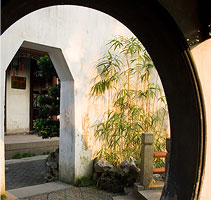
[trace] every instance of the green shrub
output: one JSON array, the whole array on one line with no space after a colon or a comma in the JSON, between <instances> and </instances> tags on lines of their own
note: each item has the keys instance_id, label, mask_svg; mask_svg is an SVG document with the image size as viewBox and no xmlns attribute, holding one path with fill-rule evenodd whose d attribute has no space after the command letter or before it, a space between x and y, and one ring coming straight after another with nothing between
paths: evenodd
<instances>
[{"instance_id":1,"label":"green shrub","mask_svg":"<svg viewBox=\"0 0 211 200\"><path fill-rule=\"evenodd\" d=\"M24 153L22 154L18 153L16 154L11 158L14 159L19 159L27 157L32 157L37 155L33 153Z\"/></svg>"},{"instance_id":2,"label":"green shrub","mask_svg":"<svg viewBox=\"0 0 211 200\"><path fill-rule=\"evenodd\" d=\"M52 62L49 56L45 55L46 56L40 57L40 58L37 62L38 65L40 69L40 74L39 72L40 77L44 78L48 81L50 82L51 81L53 76L56 75L56 72Z\"/></svg>"},{"instance_id":3,"label":"green shrub","mask_svg":"<svg viewBox=\"0 0 211 200\"><path fill-rule=\"evenodd\" d=\"M5 194L1 194L1 200L7 200L8 199L6 195Z\"/></svg>"},{"instance_id":4,"label":"green shrub","mask_svg":"<svg viewBox=\"0 0 211 200\"><path fill-rule=\"evenodd\" d=\"M22 157L20 153L15 154L12 158L13 159L18 159L22 158Z\"/></svg>"},{"instance_id":5,"label":"green shrub","mask_svg":"<svg viewBox=\"0 0 211 200\"><path fill-rule=\"evenodd\" d=\"M49 155L50 154L49 150L48 152L43 152L42 155Z\"/></svg>"},{"instance_id":6,"label":"green shrub","mask_svg":"<svg viewBox=\"0 0 211 200\"><path fill-rule=\"evenodd\" d=\"M60 123L59 120L54 120L50 118L45 119L41 118L39 118L35 120L34 125L34 126L37 131L39 136L42 136L42 138L46 138L59 136L59 127Z\"/></svg>"},{"instance_id":7,"label":"green shrub","mask_svg":"<svg viewBox=\"0 0 211 200\"><path fill-rule=\"evenodd\" d=\"M59 136L59 131L60 125L59 120L52 120L53 116L55 116L59 115L60 111L60 84L58 84L58 85L54 87L48 88L47 93L46 91L41 94L37 97L37 102L38 106L39 116L34 122L34 126L36 131L37 131L39 136L42 136L42 138L49 138ZM47 56L43 56L37 61L40 71L39 75L47 81L49 82L51 81L53 76L57 76L57 74L49 57Z\"/></svg>"}]
</instances>

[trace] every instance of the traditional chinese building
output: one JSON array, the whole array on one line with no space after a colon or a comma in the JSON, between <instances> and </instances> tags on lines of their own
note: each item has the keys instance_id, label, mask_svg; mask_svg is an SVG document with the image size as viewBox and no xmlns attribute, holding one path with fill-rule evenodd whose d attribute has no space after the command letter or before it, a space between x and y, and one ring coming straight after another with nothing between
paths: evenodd
<instances>
[{"instance_id":1,"label":"traditional chinese building","mask_svg":"<svg viewBox=\"0 0 211 200\"><path fill-rule=\"evenodd\" d=\"M20 48L12 60L6 72L6 86L5 91L6 95L5 104L5 134L25 134L29 133L33 131L33 120L37 118L38 112L37 97L39 94L44 92L58 80L54 78L51 82L49 82L39 76L39 68L37 64L37 60L42 56L47 55L47 53L33 50L24 48Z\"/></svg>"}]
</instances>

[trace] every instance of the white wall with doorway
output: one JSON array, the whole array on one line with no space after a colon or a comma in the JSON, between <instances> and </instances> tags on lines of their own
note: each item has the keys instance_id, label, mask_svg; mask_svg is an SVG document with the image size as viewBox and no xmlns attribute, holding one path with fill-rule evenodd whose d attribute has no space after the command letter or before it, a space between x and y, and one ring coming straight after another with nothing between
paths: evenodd
<instances>
[{"instance_id":1,"label":"white wall with doorway","mask_svg":"<svg viewBox=\"0 0 211 200\"><path fill-rule=\"evenodd\" d=\"M4 77L5 70L8 65L15 54L24 41L27 41L61 49L62 52L72 75L74 82L75 122L74 126L75 134L75 162L75 177L78 178L85 175L89 175L91 170L90 162L93 152L90 155L90 150L87 148L96 148L96 143L89 137L92 133L91 127L96 119L102 111L104 107L101 103L94 103L90 101L90 84L91 80L96 74L94 67L97 60L103 56L108 49L105 45L115 35L121 35L126 37L130 37L133 35L130 30L118 21L110 16L99 11L83 7L75 6L53 6L36 11L22 18L5 31L1 37L2 49L5 49L1 53L2 58L1 63L1 72L0 77ZM0 124L1 138L3 138L3 124ZM1 104L3 104L4 92L1 92ZM0 83L4 85L4 79ZM3 114L3 110L1 106L1 114Z\"/></svg>"},{"instance_id":2,"label":"white wall with doorway","mask_svg":"<svg viewBox=\"0 0 211 200\"><path fill-rule=\"evenodd\" d=\"M20 73L17 69L12 71L8 69L6 77L6 108L6 134L20 134L28 133L29 131L30 115L29 110L30 112L30 62L31 62L29 58L23 58L22 65L23 70ZM22 77L26 78L26 88L24 89L12 88L12 85L11 80L14 76L17 77Z\"/></svg>"}]
</instances>

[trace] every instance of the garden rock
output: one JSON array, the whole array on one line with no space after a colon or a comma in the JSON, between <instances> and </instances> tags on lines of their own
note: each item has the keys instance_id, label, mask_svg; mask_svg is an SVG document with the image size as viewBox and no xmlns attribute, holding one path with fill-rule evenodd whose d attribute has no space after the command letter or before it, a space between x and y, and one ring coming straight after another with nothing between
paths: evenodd
<instances>
[{"instance_id":1,"label":"garden rock","mask_svg":"<svg viewBox=\"0 0 211 200\"><path fill-rule=\"evenodd\" d=\"M95 159L94 162L94 168L93 179L97 181L97 184L98 188L115 193L117 193L124 192L124 188L127 187L132 186L139 178L139 170L136 166L134 162L134 159L131 157L129 162L125 160L126 161L121 162L117 168L112 165L108 162L102 159Z\"/></svg>"},{"instance_id":2,"label":"garden rock","mask_svg":"<svg viewBox=\"0 0 211 200\"><path fill-rule=\"evenodd\" d=\"M98 180L97 183L97 187L100 189L115 193L119 193L124 192L124 185L122 181L122 176L118 173L111 171L113 172L109 171L105 171L105 173L104 171Z\"/></svg>"},{"instance_id":3,"label":"garden rock","mask_svg":"<svg viewBox=\"0 0 211 200\"><path fill-rule=\"evenodd\" d=\"M164 181L165 177L165 174L153 174L153 179L156 181Z\"/></svg>"},{"instance_id":4,"label":"garden rock","mask_svg":"<svg viewBox=\"0 0 211 200\"><path fill-rule=\"evenodd\" d=\"M102 174L104 172L110 170L114 170L114 166L110 164L110 163L103 159L101 159L95 158L93 163L94 167L93 174L93 180L97 181Z\"/></svg>"},{"instance_id":5,"label":"garden rock","mask_svg":"<svg viewBox=\"0 0 211 200\"><path fill-rule=\"evenodd\" d=\"M114 166L110 164L110 163L103 159L95 159L94 162L94 168L95 172L100 173L102 173L111 169L115 167Z\"/></svg>"},{"instance_id":6,"label":"garden rock","mask_svg":"<svg viewBox=\"0 0 211 200\"><path fill-rule=\"evenodd\" d=\"M139 180L140 171L136 166L134 162L134 158L132 157L130 157L130 161L125 160L121 163L120 163L118 167L119 171L119 172L123 178L125 183L127 184L124 186L132 186L134 182L135 183L138 179Z\"/></svg>"},{"instance_id":7,"label":"garden rock","mask_svg":"<svg viewBox=\"0 0 211 200\"><path fill-rule=\"evenodd\" d=\"M59 176L59 150L58 148L55 152L51 152L49 156L47 157L46 162L47 169L47 173L45 177L45 182L51 182L57 180L58 180Z\"/></svg>"}]
</instances>

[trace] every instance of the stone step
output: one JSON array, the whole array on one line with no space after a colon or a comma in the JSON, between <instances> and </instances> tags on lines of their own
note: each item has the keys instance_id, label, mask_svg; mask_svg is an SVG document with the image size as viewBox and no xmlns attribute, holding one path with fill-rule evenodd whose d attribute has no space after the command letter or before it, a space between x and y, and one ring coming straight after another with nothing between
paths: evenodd
<instances>
[{"instance_id":1,"label":"stone step","mask_svg":"<svg viewBox=\"0 0 211 200\"><path fill-rule=\"evenodd\" d=\"M113 200L160 200L161 195L162 191L162 190L155 189L152 189L148 190L143 190L139 191L136 193L132 195L132 194L127 195L123 196L117 196L113 197Z\"/></svg>"},{"instance_id":2,"label":"stone step","mask_svg":"<svg viewBox=\"0 0 211 200\"><path fill-rule=\"evenodd\" d=\"M136 199L143 200L160 200L161 195L164 184L164 182L162 181L155 181L150 187L150 188L145 190L143 186L138 183L135 183L134 186L133 194L138 198Z\"/></svg>"},{"instance_id":3,"label":"stone step","mask_svg":"<svg viewBox=\"0 0 211 200\"><path fill-rule=\"evenodd\" d=\"M7 193L8 196L12 196L11 200L15 200L17 199L33 197L34 196L48 193L62 190L67 189L73 187L72 185L67 184L59 182L50 182L52 183L47 183L39 185L24 187L16 189L8 190Z\"/></svg>"},{"instance_id":4,"label":"stone step","mask_svg":"<svg viewBox=\"0 0 211 200\"><path fill-rule=\"evenodd\" d=\"M133 195L117 196L113 197L113 200L160 200L161 195L162 191L163 190L142 190L144 191L139 191L138 194L137 193L134 197Z\"/></svg>"},{"instance_id":5,"label":"stone step","mask_svg":"<svg viewBox=\"0 0 211 200\"><path fill-rule=\"evenodd\" d=\"M27 157L19 159L13 159L5 160L5 165L6 167L11 164L17 164L22 163L31 162L39 160L44 160L50 155L37 155L39 156Z\"/></svg>"},{"instance_id":6,"label":"stone step","mask_svg":"<svg viewBox=\"0 0 211 200\"><path fill-rule=\"evenodd\" d=\"M164 186L164 181L156 181L150 186L150 190L162 190Z\"/></svg>"},{"instance_id":7,"label":"stone step","mask_svg":"<svg viewBox=\"0 0 211 200\"><path fill-rule=\"evenodd\" d=\"M152 183L152 184L148 190L162 190L164 186L164 181L156 181ZM146 190L143 188L145 187L139 184L140 183L135 183L134 186L134 191L139 191Z\"/></svg>"},{"instance_id":8,"label":"stone step","mask_svg":"<svg viewBox=\"0 0 211 200\"><path fill-rule=\"evenodd\" d=\"M138 199L143 200L160 200L161 195L162 191L163 190L145 190L141 191L138 191L138 196L137 194Z\"/></svg>"},{"instance_id":9,"label":"stone step","mask_svg":"<svg viewBox=\"0 0 211 200\"><path fill-rule=\"evenodd\" d=\"M42 138L37 136L21 135L22 136L19 135L15 136L6 136L5 139L5 159L7 160L12 159L12 157L18 153L22 154L25 153L33 153L36 155L41 155L45 152L51 152L56 150L59 146L59 138L47 139L42 139Z\"/></svg>"},{"instance_id":10,"label":"stone step","mask_svg":"<svg viewBox=\"0 0 211 200\"><path fill-rule=\"evenodd\" d=\"M113 197L113 200L139 200L134 196L130 195L126 195L124 196L117 196Z\"/></svg>"}]
</instances>

